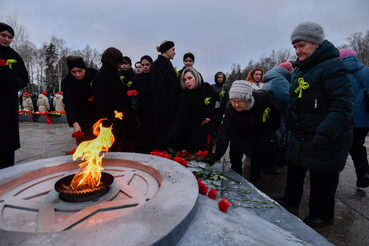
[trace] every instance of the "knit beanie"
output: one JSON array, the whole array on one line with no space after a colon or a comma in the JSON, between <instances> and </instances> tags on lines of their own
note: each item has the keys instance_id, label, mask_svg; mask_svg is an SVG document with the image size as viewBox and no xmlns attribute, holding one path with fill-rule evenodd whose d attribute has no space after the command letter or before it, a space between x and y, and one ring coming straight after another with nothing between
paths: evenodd
<instances>
[{"instance_id":1,"label":"knit beanie","mask_svg":"<svg viewBox=\"0 0 369 246\"><path fill-rule=\"evenodd\" d=\"M342 49L341 51L340 49L340 54L339 58L342 59L349 56L357 56L357 54L354 50L350 49Z\"/></svg>"},{"instance_id":2,"label":"knit beanie","mask_svg":"<svg viewBox=\"0 0 369 246\"><path fill-rule=\"evenodd\" d=\"M149 61L150 64L154 63L153 62L152 58L149 56L147 55L145 55L141 57L140 62L141 62L146 59L148 61Z\"/></svg>"},{"instance_id":3,"label":"knit beanie","mask_svg":"<svg viewBox=\"0 0 369 246\"><path fill-rule=\"evenodd\" d=\"M62 95L62 92L60 91L58 91L57 94Z\"/></svg>"},{"instance_id":4,"label":"knit beanie","mask_svg":"<svg viewBox=\"0 0 369 246\"><path fill-rule=\"evenodd\" d=\"M24 92L23 96L24 95L25 96L29 96L29 93L28 92Z\"/></svg>"},{"instance_id":5,"label":"knit beanie","mask_svg":"<svg viewBox=\"0 0 369 246\"><path fill-rule=\"evenodd\" d=\"M292 64L289 62L284 62L280 64L279 63L278 67L282 67L286 69L287 71L291 72L293 69Z\"/></svg>"},{"instance_id":6,"label":"knit beanie","mask_svg":"<svg viewBox=\"0 0 369 246\"><path fill-rule=\"evenodd\" d=\"M160 44L161 45L156 47L156 48L158 52L161 52L161 54L165 53L166 51L175 46L174 43L175 42L165 40Z\"/></svg>"},{"instance_id":7,"label":"knit beanie","mask_svg":"<svg viewBox=\"0 0 369 246\"><path fill-rule=\"evenodd\" d=\"M6 23L0 22L0 32L7 31L14 37L14 31L11 26L7 25Z\"/></svg>"},{"instance_id":8,"label":"knit beanie","mask_svg":"<svg viewBox=\"0 0 369 246\"><path fill-rule=\"evenodd\" d=\"M131 68L132 64L131 59L127 56L122 57L124 58L124 59L129 65Z\"/></svg>"},{"instance_id":9,"label":"knit beanie","mask_svg":"<svg viewBox=\"0 0 369 246\"><path fill-rule=\"evenodd\" d=\"M229 95L230 99L235 99L233 98L242 99L246 101L251 99L252 97L252 88L250 83L246 81L242 80L238 80L234 81L229 92Z\"/></svg>"},{"instance_id":10,"label":"knit beanie","mask_svg":"<svg viewBox=\"0 0 369 246\"><path fill-rule=\"evenodd\" d=\"M313 22L306 22L299 24L294 30L291 35L291 40L292 44L296 41L300 40L307 41L312 43L321 45L324 41L325 36L323 28L318 24Z\"/></svg>"},{"instance_id":11,"label":"knit beanie","mask_svg":"<svg viewBox=\"0 0 369 246\"><path fill-rule=\"evenodd\" d=\"M86 66L84 61L82 57L80 56L68 56L67 59L67 66L69 70L73 69L75 67L79 68L86 69Z\"/></svg>"},{"instance_id":12,"label":"knit beanie","mask_svg":"<svg viewBox=\"0 0 369 246\"><path fill-rule=\"evenodd\" d=\"M48 92L44 91L41 93L45 96L48 94L46 93Z\"/></svg>"},{"instance_id":13,"label":"knit beanie","mask_svg":"<svg viewBox=\"0 0 369 246\"><path fill-rule=\"evenodd\" d=\"M188 59L188 57L192 59L193 62L195 62L195 58L193 54L191 52L187 52L183 57L183 63L187 57Z\"/></svg>"}]
</instances>

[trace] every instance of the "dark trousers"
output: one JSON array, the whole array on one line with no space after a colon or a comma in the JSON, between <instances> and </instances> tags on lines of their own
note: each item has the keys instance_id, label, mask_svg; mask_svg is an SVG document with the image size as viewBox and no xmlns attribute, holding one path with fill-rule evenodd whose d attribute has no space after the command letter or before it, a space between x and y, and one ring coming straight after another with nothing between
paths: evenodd
<instances>
[{"instance_id":1,"label":"dark trousers","mask_svg":"<svg viewBox=\"0 0 369 246\"><path fill-rule=\"evenodd\" d=\"M310 176L310 191L309 204L310 216L314 218L323 219L333 219L334 217L335 195L338 184L339 178L339 173L323 173L309 170ZM303 186L306 173L308 169L304 167L299 166L288 161L287 168L287 178L285 190L285 194L283 200L291 204L299 204L301 200L303 193Z\"/></svg>"},{"instance_id":2,"label":"dark trousers","mask_svg":"<svg viewBox=\"0 0 369 246\"><path fill-rule=\"evenodd\" d=\"M15 151L8 151L6 152L0 152L1 159L0 160L0 169L6 168L14 165L15 159Z\"/></svg>"},{"instance_id":3,"label":"dark trousers","mask_svg":"<svg viewBox=\"0 0 369 246\"><path fill-rule=\"evenodd\" d=\"M244 154L253 158L251 158L249 178L252 183L259 181L261 178L261 168L264 164L265 163L265 159L263 154L263 150L262 146L258 143L257 142L251 147L251 157L250 155L250 153L245 153L236 149L231 143L230 150L230 160L232 165L232 169L236 172L242 176L242 159Z\"/></svg>"},{"instance_id":4,"label":"dark trousers","mask_svg":"<svg viewBox=\"0 0 369 246\"><path fill-rule=\"evenodd\" d=\"M361 176L365 174L369 174L369 168L367 156L367 151L365 145L364 147L365 139L369 131L369 128L355 128L354 127L353 132L354 133L352 146L349 152L353 160L357 177L359 178Z\"/></svg>"}]
</instances>

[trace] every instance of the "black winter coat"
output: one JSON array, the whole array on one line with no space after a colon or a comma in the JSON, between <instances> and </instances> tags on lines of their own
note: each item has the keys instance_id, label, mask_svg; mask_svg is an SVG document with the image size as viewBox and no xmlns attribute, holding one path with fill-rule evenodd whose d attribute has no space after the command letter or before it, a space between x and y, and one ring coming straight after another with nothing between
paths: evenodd
<instances>
[{"instance_id":1,"label":"black winter coat","mask_svg":"<svg viewBox=\"0 0 369 246\"><path fill-rule=\"evenodd\" d=\"M121 80L119 71L117 68L104 64L97 73L94 79L92 87L95 99L96 110L98 118L106 118L109 120L103 124L106 126L113 124L113 131L116 141L112 148L113 152L117 148L117 144L121 141L122 146L134 140L134 133L132 130L136 126L130 126L130 117L134 117L130 113L130 100L128 97L126 88ZM123 113L123 120L115 119L114 110Z\"/></svg>"},{"instance_id":2,"label":"black winter coat","mask_svg":"<svg viewBox=\"0 0 369 246\"><path fill-rule=\"evenodd\" d=\"M66 77L62 80L62 90L64 94L63 101L69 126L72 127L74 122L78 122L81 127L83 132L88 135L88 139L89 138L93 137L92 132L92 126L98 119L95 112L95 101L91 102L87 100L93 95L92 90L93 79L98 71L93 68L87 68L85 74L84 78L80 80L75 79L71 73L68 73Z\"/></svg>"},{"instance_id":3,"label":"black winter coat","mask_svg":"<svg viewBox=\"0 0 369 246\"><path fill-rule=\"evenodd\" d=\"M11 59L15 60L16 62L10 65L0 66L0 84L1 90L0 105L2 105L2 116L0 122L0 127L1 131L0 138L0 153L12 151L16 150L20 148L19 129L18 102L18 92L29 83L28 73L24 63L19 54L10 47L6 47L0 46L0 59L2 63L4 63Z\"/></svg>"},{"instance_id":4,"label":"black winter coat","mask_svg":"<svg viewBox=\"0 0 369 246\"><path fill-rule=\"evenodd\" d=\"M271 142L275 130L277 130L280 125L281 119L281 112L272 96L268 92L261 90L255 90L252 92L255 100L254 106L250 110L246 110L239 112L233 108L231 104L228 105L225 110L225 116L221 125L219 126L217 134L218 138L217 137L216 153L223 155L227 149L230 140L233 147L239 151L248 155L251 156L252 146L257 142L261 143L261 145L267 149ZM266 113L269 107L270 111Z\"/></svg>"},{"instance_id":5,"label":"black winter coat","mask_svg":"<svg viewBox=\"0 0 369 246\"><path fill-rule=\"evenodd\" d=\"M135 90L139 93L134 98L132 105L136 110L138 118L138 126L137 133L136 148L135 152L141 153L145 153L149 154L153 149L153 127L152 123L153 119L152 96L152 91L150 77L150 73L146 73L142 72L135 77L131 86L132 90Z\"/></svg>"},{"instance_id":6,"label":"black winter coat","mask_svg":"<svg viewBox=\"0 0 369 246\"><path fill-rule=\"evenodd\" d=\"M216 99L216 95L213 89L209 84L205 82L192 90L185 89L180 98L178 105L178 110L174 122L167 135L169 137L175 142L174 147L180 150L186 150L192 153L195 153L200 150L202 151L207 150L209 151L207 142L208 136L212 137L214 133L214 124L215 112L214 107ZM206 118L210 118L210 122L203 125L201 124Z\"/></svg>"},{"instance_id":7,"label":"black winter coat","mask_svg":"<svg viewBox=\"0 0 369 246\"><path fill-rule=\"evenodd\" d=\"M343 61L339 59L339 51L333 44L325 40L315 53L301 63L298 58L295 64L295 68L292 74L290 92L290 104L287 110L286 117L286 124L291 126L292 130L286 155L286 157L289 161L312 170L325 173L334 173L342 171L345 165L348 153L351 146L353 135L353 115L352 111L353 107L353 96L350 79L347 74L348 70L347 66ZM327 145L312 149L310 142L316 132L327 136L330 140ZM298 81L308 83L300 91L301 86Z\"/></svg>"},{"instance_id":8,"label":"black winter coat","mask_svg":"<svg viewBox=\"0 0 369 246\"><path fill-rule=\"evenodd\" d=\"M176 115L179 97L183 89L180 86L179 78L174 69L170 61L163 56L159 55L150 68L150 73L153 96L154 128L154 147L159 148L162 141L166 135L172 124Z\"/></svg>"}]
</instances>

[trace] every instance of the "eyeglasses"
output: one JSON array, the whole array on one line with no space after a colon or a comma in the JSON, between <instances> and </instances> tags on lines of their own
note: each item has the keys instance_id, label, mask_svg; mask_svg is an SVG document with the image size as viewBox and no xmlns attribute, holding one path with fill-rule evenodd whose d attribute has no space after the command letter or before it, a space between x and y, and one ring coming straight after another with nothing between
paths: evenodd
<instances>
[{"instance_id":1,"label":"eyeglasses","mask_svg":"<svg viewBox=\"0 0 369 246\"><path fill-rule=\"evenodd\" d=\"M233 105L237 105L238 103L239 106L243 106L246 102L247 101L241 100L237 101L231 100L231 104Z\"/></svg>"}]
</instances>

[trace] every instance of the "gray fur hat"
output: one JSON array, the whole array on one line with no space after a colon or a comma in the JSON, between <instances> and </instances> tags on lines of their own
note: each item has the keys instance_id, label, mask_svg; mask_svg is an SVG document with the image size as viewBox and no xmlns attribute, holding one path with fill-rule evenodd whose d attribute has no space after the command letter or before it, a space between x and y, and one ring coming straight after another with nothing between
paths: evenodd
<instances>
[{"instance_id":1,"label":"gray fur hat","mask_svg":"<svg viewBox=\"0 0 369 246\"><path fill-rule=\"evenodd\" d=\"M252 88L250 83L246 81L242 80L238 80L234 81L229 92L229 95L230 99L235 99L233 98L242 99L246 101L251 99L252 97Z\"/></svg>"},{"instance_id":2,"label":"gray fur hat","mask_svg":"<svg viewBox=\"0 0 369 246\"><path fill-rule=\"evenodd\" d=\"M291 39L292 45L295 41L302 40L307 41L312 43L321 45L324 41L325 36L323 28L318 24L313 22L304 22L300 24L299 24L294 30L291 35Z\"/></svg>"}]
</instances>

